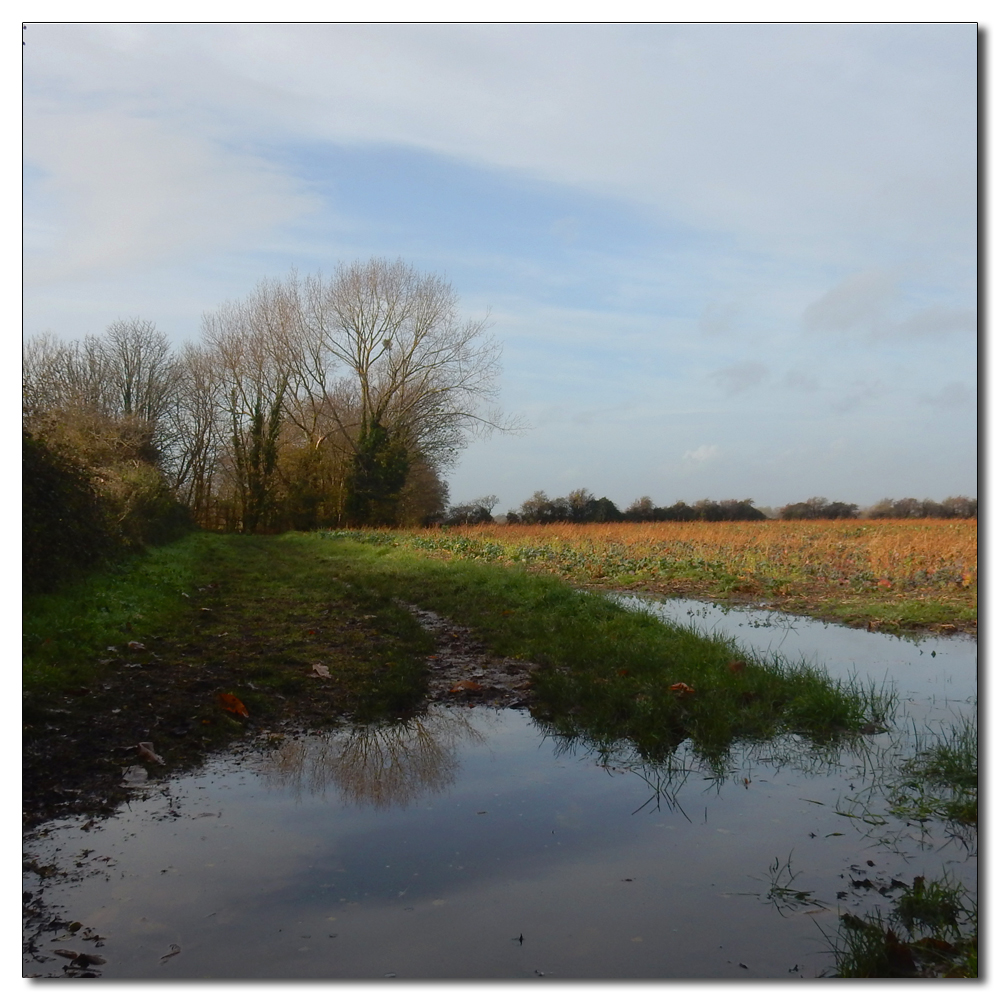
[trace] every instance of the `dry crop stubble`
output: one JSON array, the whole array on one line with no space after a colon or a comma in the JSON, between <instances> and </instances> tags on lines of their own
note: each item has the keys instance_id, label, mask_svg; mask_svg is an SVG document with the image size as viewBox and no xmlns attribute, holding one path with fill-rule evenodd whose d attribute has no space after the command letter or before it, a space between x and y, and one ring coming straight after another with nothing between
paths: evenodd
<instances>
[{"instance_id":1,"label":"dry crop stubble","mask_svg":"<svg viewBox=\"0 0 1000 1000\"><path fill-rule=\"evenodd\" d=\"M395 533L397 540L433 554L522 565L553 573L577 584L657 592L665 595L771 601L787 609L883 628L928 627L976 629L978 523L974 520L909 519L739 522L671 522L619 524L483 525Z\"/></svg>"}]
</instances>

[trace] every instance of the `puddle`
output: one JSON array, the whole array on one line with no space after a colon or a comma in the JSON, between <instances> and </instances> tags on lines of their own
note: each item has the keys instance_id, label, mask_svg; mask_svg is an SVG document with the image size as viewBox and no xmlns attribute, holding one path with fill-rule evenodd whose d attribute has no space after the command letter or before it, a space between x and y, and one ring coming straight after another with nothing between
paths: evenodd
<instances>
[{"instance_id":1,"label":"puddle","mask_svg":"<svg viewBox=\"0 0 1000 1000\"><path fill-rule=\"evenodd\" d=\"M27 848L66 877L25 876L27 891L43 889L44 902L84 928L61 942L43 934L25 961L25 975L61 975L67 960L55 948L99 954L106 962L92 970L107 979L365 978L809 979L830 969L829 943L840 912L887 908L897 883L948 871L969 886L976 884L975 847L947 839L943 830L896 821L877 827L836 813L870 781L880 755L899 752L890 734L865 738L857 751L812 752L797 738L735 750L732 772L718 782L681 748L670 770L561 743L521 710L441 706L406 724L264 740L217 757L201 770L152 788L109 819L81 830L84 820L49 825ZM799 619L723 611L693 602L670 601L658 612L735 635L748 646L825 663L833 675L894 679L913 719L949 720L974 711L976 641L948 637L912 642ZM787 860L803 900L767 896ZM96 945L79 940L88 927L103 938Z\"/></svg>"},{"instance_id":2,"label":"puddle","mask_svg":"<svg viewBox=\"0 0 1000 1000\"><path fill-rule=\"evenodd\" d=\"M887 680L894 684L900 700L900 712L924 723L953 722L957 713L967 715L973 711L977 697L977 638L965 635L901 637L837 625L763 609L730 608L704 602L683 599L651 600L620 593L616 598L624 606L651 612L667 621L691 626L708 635L719 634L736 640L742 645L765 655L777 654L793 663L803 660L822 667L831 677L846 680L853 678L878 685Z\"/></svg>"}]
</instances>

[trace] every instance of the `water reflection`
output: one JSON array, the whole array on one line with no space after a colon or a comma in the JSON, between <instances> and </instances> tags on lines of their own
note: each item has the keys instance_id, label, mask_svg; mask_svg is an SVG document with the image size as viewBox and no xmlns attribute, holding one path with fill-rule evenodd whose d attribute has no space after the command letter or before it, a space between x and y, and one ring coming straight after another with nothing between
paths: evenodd
<instances>
[{"instance_id":1,"label":"water reflection","mask_svg":"<svg viewBox=\"0 0 1000 1000\"><path fill-rule=\"evenodd\" d=\"M860 920L924 878L976 886L976 829L904 816L894 809L914 751L976 711L975 643L934 638L917 646L885 636L800 621L783 635L729 615L732 634L784 645L783 652L833 666L832 675L888 678L900 689L905 712L890 732L847 735L823 745L788 732L768 742L737 742L719 769L697 756L689 740L654 764L628 741L581 739L519 712L439 707L419 719L298 736L210 761L203 770L166 782L161 798L149 794L100 824L54 828L30 846L38 858L25 873L25 887L75 923L101 934L104 978L442 979L563 977L581 979L812 978L831 967L830 947L846 916ZM54 948L91 952L91 943L49 940L24 963L28 973L58 974ZM182 950L164 963L174 941Z\"/></svg>"},{"instance_id":2,"label":"water reflection","mask_svg":"<svg viewBox=\"0 0 1000 1000\"><path fill-rule=\"evenodd\" d=\"M266 788L291 790L297 797L323 795L332 785L347 803L385 809L409 806L424 794L441 792L455 781L460 768L459 746L483 744L487 737L472 724L467 711L432 708L420 717L387 724L358 726L281 740L261 760L260 775Z\"/></svg>"},{"instance_id":3,"label":"water reflection","mask_svg":"<svg viewBox=\"0 0 1000 1000\"><path fill-rule=\"evenodd\" d=\"M899 636L856 629L763 608L729 607L695 600L645 598L630 594L610 595L627 608L647 612L669 622L695 628L705 634L736 640L745 648L763 656L779 656L788 662L813 664L836 680L859 680L862 686L893 684L904 708L916 722L953 721L954 707L964 714L974 710L977 693L977 642L975 637L962 635L945 636L927 635Z\"/></svg>"}]
</instances>

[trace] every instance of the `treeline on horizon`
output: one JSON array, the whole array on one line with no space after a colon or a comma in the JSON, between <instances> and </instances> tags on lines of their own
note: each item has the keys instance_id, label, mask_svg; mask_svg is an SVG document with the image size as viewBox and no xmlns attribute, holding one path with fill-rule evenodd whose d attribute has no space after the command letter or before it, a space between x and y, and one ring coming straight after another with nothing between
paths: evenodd
<instances>
[{"instance_id":1,"label":"treeline on horizon","mask_svg":"<svg viewBox=\"0 0 1000 1000\"><path fill-rule=\"evenodd\" d=\"M377 259L340 266L332 274L261 281L249 295L204 314L200 341L176 349L152 321L120 319L100 335L69 343L47 334L26 341L22 369L23 462L23 579L26 592L46 590L101 561L168 540L192 528L253 533L352 527L412 527L492 521L495 497L449 507L445 475L472 434L516 430L516 423L489 406L497 394L499 346L486 335L486 322L462 320L452 287L438 276L419 273L401 261ZM749 500L707 501L661 508L644 496L621 512L611 500L579 490L552 500L539 491L506 517L510 523L688 520L759 520L767 516ZM975 501L952 497L942 503L886 500L867 516L975 516ZM812 500L782 510L782 516L857 516L856 506Z\"/></svg>"},{"instance_id":2,"label":"treeline on horizon","mask_svg":"<svg viewBox=\"0 0 1000 1000\"><path fill-rule=\"evenodd\" d=\"M633 522L656 522L798 520L822 519L977 518L978 510L977 500L961 496L949 497L940 502L910 498L898 500L886 498L867 508L839 501L831 502L822 497L814 497L802 502L789 504L776 510L756 508L752 499L715 501L703 498L692 505L679 501L669 507L657 507L648 495L638 498L622 511L607 497L595 498L589 490L582 488L571 492L565 497L549 498L544 491L537 491L518 508L510 510L498 520L492 513L499 499L491 495L450 507L442 523L447 526L492 523L523 524Z\"/></svg>"}]
</instances>

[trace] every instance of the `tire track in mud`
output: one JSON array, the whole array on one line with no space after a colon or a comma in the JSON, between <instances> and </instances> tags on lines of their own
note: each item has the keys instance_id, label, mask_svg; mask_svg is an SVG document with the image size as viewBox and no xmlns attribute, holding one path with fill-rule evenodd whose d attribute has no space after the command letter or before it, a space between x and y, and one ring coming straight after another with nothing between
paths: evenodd
<instances>
[{"instance_id":1,"label":"tire track in mud","mask_svg":"<svg viewBox=\"0 0 1000 1000\"><path fill-rule=\"evenodd\" d=\"M428 668L428 699L430 704L480 705L501 708L520 708L529 707L533 672L542 668L537 663L492 655L484 644L476 639L471 629L454 623L434 612L409 604L402 604L425 630L433 635L436 641L436 652L426 657Z\"/></svg>"}]
</instances>

